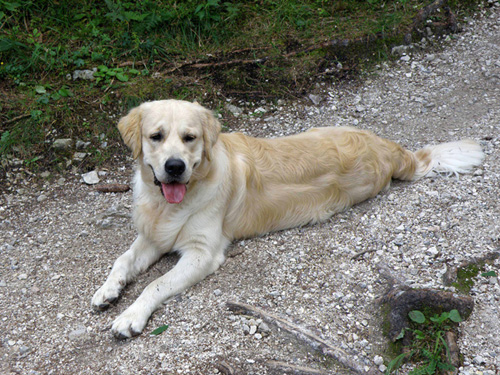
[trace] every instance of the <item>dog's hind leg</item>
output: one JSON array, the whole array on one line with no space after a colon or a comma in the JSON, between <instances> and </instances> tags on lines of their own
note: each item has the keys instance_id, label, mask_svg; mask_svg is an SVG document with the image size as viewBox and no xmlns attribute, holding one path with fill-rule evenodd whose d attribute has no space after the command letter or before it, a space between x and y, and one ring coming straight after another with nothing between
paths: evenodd
<instances>
[{"instance_id":1,"label":"dog's hind leg","mask_svg":"<svg viewBox=\"0 0 500 375\"><path fill-rule=\"evenodd\" d=\"M147 240L143 236L139 235L132 245L129 250L122 255L116 260L108 277L105 283L97 290L92 299L92 305L95 310L104 310L110 306L110 304L117 300L121 291L125 286L130 281L139 274L147 269L152 264L158 260L163 253L159 251Z\"/></svg>"}]
</instances>

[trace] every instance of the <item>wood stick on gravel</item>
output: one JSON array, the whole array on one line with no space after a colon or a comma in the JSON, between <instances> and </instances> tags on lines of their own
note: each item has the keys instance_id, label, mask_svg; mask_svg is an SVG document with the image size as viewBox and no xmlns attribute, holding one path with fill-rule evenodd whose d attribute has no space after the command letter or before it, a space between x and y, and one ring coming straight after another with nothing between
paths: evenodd
<instances>
[{"instance_id":1,"label":"wood stick on gravel","mask_svg":"<svg viewBox=\"0 0 500 375\"><path fill-rule=\"evenodd\" d=\"M247 304L231 301L225 303L230 310L237 314L245 314L261 318L267 322L275 325L279 328L291 333L311 347L321 352L325 355L332 358L347 368L359 374L378 374L381 372L374 367L369 368L365 371L365 365L353 358L356 354L341 349L339 345L326 340L314 334L308 330L278 316L257 307Z\"/></svg>"}]
</instances>

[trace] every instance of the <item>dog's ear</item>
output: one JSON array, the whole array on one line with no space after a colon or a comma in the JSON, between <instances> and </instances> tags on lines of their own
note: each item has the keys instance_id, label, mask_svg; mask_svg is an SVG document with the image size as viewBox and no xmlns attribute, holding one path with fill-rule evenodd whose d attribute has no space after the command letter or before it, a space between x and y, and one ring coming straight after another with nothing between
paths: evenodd
<instances>
[{"instance_id":1,"label":"dog's ear","mask_svg":"<svg viewBox=\"0 0 500 375\"><path fill-rule=\"evenodd\" d=\"M121 135L124 142L132 151L134 159L138 158L142 151L142 135L141 128L142 112L140 107L136 107L130 111L127 115L121 118L118 124L118 129Z\"/></svg>"},{"instance_id":2,"label":"dog's ear","mask_svg":"<svg viewBox=\"0 0 500 375\"><path fill-rule=\"evenodd\" d=\"M204 108L202 114L203 133L204 149L205 155L208 161L212 161L212 149L218 138L219 134L221 130L221 125L215 117L212 112Z\"/></svg>"}]
</instances>

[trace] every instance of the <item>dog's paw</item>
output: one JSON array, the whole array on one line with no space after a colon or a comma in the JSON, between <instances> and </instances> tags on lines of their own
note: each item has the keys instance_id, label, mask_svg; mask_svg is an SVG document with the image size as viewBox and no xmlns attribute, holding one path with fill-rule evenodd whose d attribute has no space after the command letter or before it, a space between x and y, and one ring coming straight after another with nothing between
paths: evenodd
<instances>
[{"instance_id":1,"label":"dog's paw","mask_svg":"<svg viewBox=\"0 0 500 375\"><path fill-rule=\"evenodd\" d=\"M105 310L113 303L118 299L120 292L120 287L114 287L108 284L104 284L102 287L97 290L93 297L91 302L92 306L95 310L101 311Z\"/></svg>"},{"instance_id":2,"label":"dog's paw","mask_svg":"<svg viewBox=\"0 0 500 375\"><path fill-rule=\"evenodd\" d=\"M132 305L120 315L116 318L112 325L111 330L114 336L118 339L124 339L139 335L145 327L150 316L145 311L138 307Z\"/></svg>"}]
</instances>

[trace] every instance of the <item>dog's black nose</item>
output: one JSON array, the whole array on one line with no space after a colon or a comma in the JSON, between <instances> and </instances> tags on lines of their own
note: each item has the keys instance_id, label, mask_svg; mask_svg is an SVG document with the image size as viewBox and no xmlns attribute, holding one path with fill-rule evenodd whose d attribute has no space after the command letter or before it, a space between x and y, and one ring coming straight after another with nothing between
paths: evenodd
<instances>
[{"instance_id":1,"label":"dog's black nose","mask_svg":"<svg viewBox=\"0 0 500 375\"><path fill-rule=\"evenodd\" d=\"M185 164L182 160L178 159L175 159L171 158L173 159L168 159L165 164L165 169L166 173L172 177L178 177L182 175L186 168Z\"/></svg>"}]
</instances>

